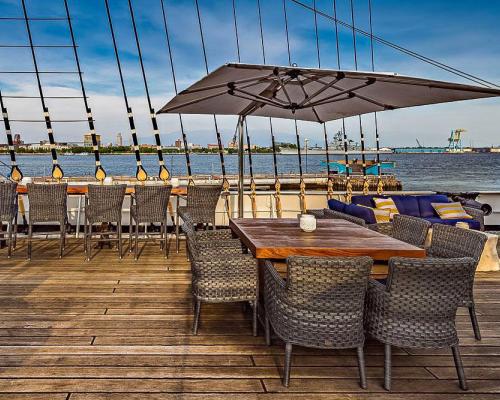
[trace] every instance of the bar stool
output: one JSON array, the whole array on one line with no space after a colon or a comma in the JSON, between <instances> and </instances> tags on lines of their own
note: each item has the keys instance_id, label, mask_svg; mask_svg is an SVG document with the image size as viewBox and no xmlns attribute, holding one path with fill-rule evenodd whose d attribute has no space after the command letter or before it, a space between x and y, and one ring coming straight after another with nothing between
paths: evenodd
<instances>
[{"instance_id":1,"label":"bar stool","mask_svg":"<svg viewBox=\"0 0 500 400\"><path fill-rule=\"evenodd\" d=\"M122 207L125 195L127 185L89 185L85 203L85 234L84 232L85 244L86 260L90 262L92 255L92 239L94 235L100 236L99 240L110 242L116 241L118 245L119 258L122 259L122 226L121 222L122 216ZM98 224L103 224L106 223L110 224L114 223L118 226L116 232L111 229L96 231L93 230L93 225Z\"/></svg>"},{"instance_id":2,"label":"bar stool","mask_svg":"<svg viewBox=\"0 0 500 400\"><path fill-rule=\"evenodd\" d=\"M59 257L62 258L65 245L65 239L67 220L67 184L27 184L27 189L29 205L29 222L28 235L27 258L31 260L33 233L33 228L34 224L41 223L54 222L58 223L60 227L59 238ZM48 233L41 233L44 235L48 235Z\"/></svg>"},{"instance_id":3,"label":"bar stool","mask_svg":"<svg viewBox=\"0 0 500 400\"><path fill-rule=\"evenodd\" d=\"M0 234L3 238L3 234L7 234L8 259L11 257L13 247L15 248L17 232L17 220L18 206L17 183L9 182L2 182L0 185ZM7 230L3 232L3 223L7 222Z\"/></svg>"},{"instance_id":4,"label":"bar stool","mask_svg":"<svg viewBox=\"0 0 500 400\"><path fill-rule=\"evenodd\" d=\"M211 225L214 230L215 228L215 211L222 189L222 185L200 185L196 186L188 186L186 202L186 206L179 206L178 203L181 196L178 196L176 222L176 251L179 252L179 241L180 227L179 218L183 219L188 219L193 222L194 225L203 224L207 228Z\"/></svg>"},{"instance_id":5,"label":"bar stool","mask_svg":"<svg viewBox=\"0 0 500 400\"><path fill-rule=\"evenodd\" d=\"M130 218L129 233L130 251L134 250L134 259L138 260L139 224L160 223L160 237L161 247L164 252L164 256L168 257L168 237L167 232L168 204L172 188L171 186L153 186L135 185L134 189L134 193L131 197ZM145 239L140 240L148 240L148 236L152 236L152 233L146 235L145 231Z\"/></svg>"}]
</instances>

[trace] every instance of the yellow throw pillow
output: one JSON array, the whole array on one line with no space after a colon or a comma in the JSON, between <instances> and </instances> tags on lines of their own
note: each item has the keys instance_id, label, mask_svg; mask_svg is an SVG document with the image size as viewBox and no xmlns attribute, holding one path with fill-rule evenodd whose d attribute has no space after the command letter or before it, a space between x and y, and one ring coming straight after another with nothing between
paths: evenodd
<instances>
[{"instance_id":1,"label":"yellow throw pillow","mask_svg":"<svg viewBox=\"0 0 500 400\"><path fill-rule=\"evenodd\" d=\"M450 203L430 203L435 210L441 219L472 219L472 217L466 213L462 206L460 202L454 202Z\"/></svg>"},{"instance_id":2,"label":"yellow throw pillow","mask_svg":"<svg viewBox=\"0 0 500 400\"><path fill-rule=\"evenodd\" d=\"M390 198L372 198L375 203L377 209L386 210L390 211L390 218L393 219L394 215L399 214L399 211L392 198L388 197Z\"/></svg>"},{"instance_id":3,"label":"yellow throw pillow","mask_svg":"<svg viewBox=\"0 0 500 400\"><path fill-rule=\"evenodd\" d=\"M391 214L389 210L374 208L361 205L359 205L359 206L367 208L373 211L373 213L377 223L387 223L391 221Z\"/></svg>"}]
</instances>

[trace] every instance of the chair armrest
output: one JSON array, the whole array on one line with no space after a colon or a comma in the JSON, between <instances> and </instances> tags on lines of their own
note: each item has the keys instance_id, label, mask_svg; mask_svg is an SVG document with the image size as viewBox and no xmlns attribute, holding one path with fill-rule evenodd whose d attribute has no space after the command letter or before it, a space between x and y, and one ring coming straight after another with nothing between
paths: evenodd
<instances>
[{"instance_id":1,"label":"chair armrest","mask_svg":"<svg viewBox=\"0 0 500 400\"><path fill-rule=\"evenodd\" d=\"M472 218L480 223L480 230L484 232L484 217L485 215L483 211L479 209L465 206L463 207L467 214L471 216Z\"/></svg>"},{"instance_id":2,"label":"chair armrest","mask_svg":"<svg viewBox=\"0 0 500 400\"><path fill-rule=\"evenodd\" d=\"M371 312L379 312L386 309L390 302L390 294L387 289L387 286L375 280L371 279L369 281L367 293L366 298L366 310L367 314Z\"/></svg>"},{"instance_id":3,"label":"chair armrest","mask_svg":"<svg viewBox=\"0 0 500 400\"><path fill-rule=\"evenodd\" d=\"M192 256L194 257L194 261L203 260L219 260L225 257L242 256L244 250L239 240L238 243L234 242L221 245L219 241L218 244L203 242L198 242L194 244L190 245Z\"/></svg>"},{"instance_id":4,"label":"chair armrest","mask_svg":"<svg viewBox=\"0 0 500 400\"><path fill-rule=\"evenodd\" d=\"M234 240L235 238L232 233L233 232L229 229L220 229L220 230L198 231L195 232L195 236L196 240L206 241L207 240L213 240L217 241L222 240Z\"/></svg>"},{"instance_id":5,"label":"chair armrest","mask_svg":"<svg viewBox=\"0 0 500 400\"><path fill-rule=\"evenodd\" d=\"M368 224L367 227L372 230L380 233L385 235L392 236L393 228L393 224L390 222L386 223L384 223Z\"/></svg>"},{"instance_id":6,"label":"chair armrest","mask_svg":"<svg viewBox=\"0 0 500 400\"><path fill-rule=\"evenodd\" d=\"M238 255L233 255L229 257L220 257L209 259L204 259L194 260L192 263L192 269L197 278L203 278L205 274L212 278L217 277L226 278L230 276L249 276L254 277L257 282L257 260L249 255L240 254Z\"/></svg>"},{"instance_id":7,"label":"chair armrest","mask_svg":"<svg viewBox=\"0 0 500 400\"><path fill-rule=\"evenodd\" d=\"M323 209L310 209L309 211L308 209L306 214L313 215L318 219L323 219L325 218L325 214Z\"/></svg>"}]
</instances>

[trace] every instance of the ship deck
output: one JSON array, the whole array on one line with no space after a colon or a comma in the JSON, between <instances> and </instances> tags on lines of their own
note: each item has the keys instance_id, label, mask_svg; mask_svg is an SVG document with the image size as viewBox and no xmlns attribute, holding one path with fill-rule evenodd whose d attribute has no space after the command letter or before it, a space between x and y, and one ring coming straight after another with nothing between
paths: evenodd
<instances>
[{"instance_id":1,"label":"ship deck","mask_svg":"<svg viewBox=\"0 0 500 400\"><path fill-rule=\"evenodd\" d=\"M137 263L129 255L120 261L113 249L98 250L92 262L84 263L81 241L69 240L66 257L57 259L57 243L35 243L32 262L27 262L22 240L13 258L8 261L2 249L0 261L0 399L69 399L73 400L122 399L331 399L351 398L372 399L448 399L461 396L451 353L445 350L425 350L393 349L393 391L390 395L382 389L383 363L383 347L371 340L366 344L369 390L359 389L355 353L351 351L323 351L295 348L290 389L281 386L280 377L284 348L277 340L271 348L265 345L263 336L252 337L250 316L238 304L204 305L199 335L191 336L190 329L192 321L189 266L184 253L173 254L165 261L156 246L148 245ZM458 323L463 359L470 389L465 395L470 399L500 398L500 273L480 273L477 280L476 297L483 338L481 342L474 341L466 310L459 310Z\"/></svg>"}]
</instances>

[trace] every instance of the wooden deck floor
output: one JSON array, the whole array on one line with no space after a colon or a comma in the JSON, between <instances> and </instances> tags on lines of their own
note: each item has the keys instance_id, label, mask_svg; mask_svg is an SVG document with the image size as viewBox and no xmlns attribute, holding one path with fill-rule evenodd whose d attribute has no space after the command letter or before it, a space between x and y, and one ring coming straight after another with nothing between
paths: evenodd
<instances>
[{"instance_id":1,"label":"wooden deck floor","mask_svg":"<svg viewBox=\"0 0 500 400\"><path fill-rule=\"evenodd\" d=\"M156 246L148 246L137 263L128 255L120 262L113 250L99 250L91 263L85 263L80 242L70 241L65 259L58 260L56 244L40 243L34 246L33 261L26 261L23 243L11 260L7 260L5 250L0 251L0 399L60 399L83 400L106 399L308 399L401 399L500 398L500 273L479 274L476 290L477 302L483 337L481 342L474 341L468 318L462 310L458 318L463 357L470 389L465 395L458 389L452 356L446 351L421 351L400 349L394 352L393 391L390 395L382 389L383 347L371 341L367 343L367 369L369 390L359 389L355 353L351 351L320 351L296 348L294 356L290 389L286 389L279 383L284 348L279 342L268 348L262 336L252 338L250 318L239 305L204 305L199 336L191 336L190 329L192 320L189 269L184 254L172 255L167 261L162 258Z\"/></svg>"}]
</instances>

